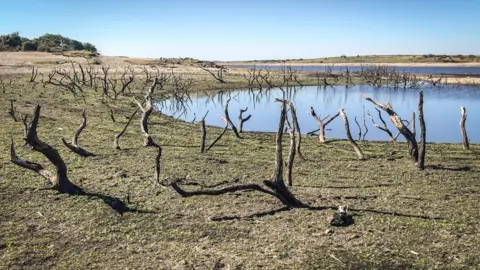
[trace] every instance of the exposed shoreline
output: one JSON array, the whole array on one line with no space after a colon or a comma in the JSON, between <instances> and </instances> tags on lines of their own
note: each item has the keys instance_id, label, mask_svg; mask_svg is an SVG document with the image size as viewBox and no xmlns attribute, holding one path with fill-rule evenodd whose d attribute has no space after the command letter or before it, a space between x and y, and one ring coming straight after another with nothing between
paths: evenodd
<instances>
[{"instance_id":1,"label":"exposed shoreline","mask_svg":"<svg viewBox=\"0 0 480 270\"><path fill-rule=\"evenodd\" d=\"M423 63L325 63L303 62L287 62L283 63L257 62L217 62L220 64L228 66L250 65L265 66L280 66L284 65L299 66L326 66L330 65L341 66L366 66L370 65L381 66L388 66L411 67L480 67L480 62L453 63L439 63L435 62Z\"/></svg>"}]
</instances>

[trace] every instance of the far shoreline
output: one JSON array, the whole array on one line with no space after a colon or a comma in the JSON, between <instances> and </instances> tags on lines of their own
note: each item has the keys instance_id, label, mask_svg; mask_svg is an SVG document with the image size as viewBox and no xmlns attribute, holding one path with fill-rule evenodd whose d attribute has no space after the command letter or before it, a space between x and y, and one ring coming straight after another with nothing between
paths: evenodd
<instances>
[{"instance_id":1,"label":"far shoreline","mask_svg":"<svg viewBox=\"0 0 480 270\"><path fill-rule=\"evenodd\" d=\"M252 65L261 66L281 66L285 65L292 66L328 66L332 65L337 66L384 66L407 67L480 67L480 62L451 63L440 63L436 62L422 63L325 63L303 62L277 62L273 63L267 62L215 62L218 64L228 66L254 66Z\"/></svg>"}]
</instances>

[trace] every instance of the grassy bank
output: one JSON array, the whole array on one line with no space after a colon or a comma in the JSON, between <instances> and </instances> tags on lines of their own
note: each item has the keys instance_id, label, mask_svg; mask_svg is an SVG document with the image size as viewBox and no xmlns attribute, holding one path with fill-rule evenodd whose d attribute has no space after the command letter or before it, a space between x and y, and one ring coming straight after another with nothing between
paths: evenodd
<instances>
[{"instance_id":1,"label":"grassy bank","mask_svg":"<svg viewBox=\"0 0 480 270\"><path fill-rule=\"evenodd\" d=\"M143 148L138 115L121 140L122 152L112 148L113 136L120 131L135 108L131 97L120 96L118 100L109 101L118 122L111 122L108 108L100 103L100 95L87 88L83 99L52 88L32 87L25 78L17 77L4 93L0 93L0 204L0 268L13 269L72 268L76 269L149 268L184 269L238 269L269 268L286 269L431 268L460 269L480 267L480 260L476 247L480 246L478 199L480 191L480 145L473 145L471 151L463 151L460 144L428 144L426 160L427 168L424 172L414 169L408 157L407 147L404 143L358 142L369 159L363 161L357 160L350 145L343 141L334 141L321 145L313 137L304 137L302 149L307 162L295 162L292 192L305 203L318 207L346 205L353 209L355 225L343 228L334 228L328 225L327 217L331 210L285 210L276 198L255 192L248 192L210 197L202 196L182 198L170 188L153 187L155 149ZM150 120L150 133L164 148L162 179L184 177L201 185L219 188L235 184L260 183L272 175L274 167L275 139L273 134L246 133L240 141L229 131L208 154L199 154L200 125L178 121L154 113ZM9 155L10 138L14 137L19 157L49 165L48 160L23 146L23 124L15 121L6 113L12 99L19 113L31 116L36 102L42 105L38 134L41 139L55 147L68 165L70 180L88 191L121 198L132 207L145 212L118 214L98 199L85 196L60 195L40 188L47 186L42 178L11 163ZM99 156L87 159L76 156L60 143L62 137L70 139L80 123L82 109L87 109L88 125L80 137L79 145ZM206 80L195 84L195 90L224 89L225 85ZM207 127L207 140L211 141L222 131L217 128ZM200 185L189 185L186 189L199 189ZM136 94L145 93L145 89L136 88Z\"/></svg>"}]
</instances>

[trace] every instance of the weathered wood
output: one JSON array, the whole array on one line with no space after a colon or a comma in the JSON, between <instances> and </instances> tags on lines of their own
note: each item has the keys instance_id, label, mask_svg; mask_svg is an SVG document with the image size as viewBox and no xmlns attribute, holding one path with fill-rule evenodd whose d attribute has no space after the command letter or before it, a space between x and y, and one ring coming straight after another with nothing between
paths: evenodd
<instances>
[{"instance_id":1,"label":"weathered wood","mask_svg":"<svg viewBox=\"0 0 480 270\"><path fill-rule=\"evenodd\" d=\"M363 140L365 140L365 138L368 132L369 132L368 128L366 124L366 113L365 106L363 106L363 125L365 129L365 131L363 135Z\"/></svg>"},{"instance_id":2,"label":"weathered wood","mask_svg":"<svg viewBox=\"0 0 480 270\"><path fill-rule=\"evenodd\" d=\"M29 128L26 141L34 150L44 155L56 168L56 174L54 175L43 167L42 165L35 163L21 160L16 154L13 139L11 145L11 162L22 167L36 172L51 182L53 186L52 188L57 190L62 193L75 194L84 194L84 191L79 187L69 181L67 173L67 166L57 151L57 150L46 143L42 142L37 136L37 128L40 115L40 105L36 105L32 122Z\"/></svg>"},{"instance_id":3,"label":"weathered wood","mask_svg":"<svg viewBox=\"0 0 480 270\"><path fill-rule=\"evenodd\" d=\"M413 135L413 137L417 138L416 137L416 117L415 112L412 112L412 119L410 123L411 125L411 131ZM423 99L422 100L423 102Z\"/></svg>"},{"instance_id":4,"label":"weathered wood","mask_svg":"<svg viewBox=\"0 0 480 270\"><path fill-rule=\"evenodd\" d=\"M467 119L467 112L465 107L461 106L461 113L460 128L462 136L462 141L463 149L465 150L469 150L470 148L469 141L466 129L465 127L465 123Z\"/></svg>"},{"instance_id":5,"label":"weathered wood","mask_svg":"<svg viewBox=\"0 0 480 270\"><path fill-rule=\"evenodd\" d=\"M358 136L359 136L358 140L361 140L362 134L362 130L360 125L357 119L357 116L355 116L354 120L357 126L359 131Z\"/></svg>"},{"instance_id":6,"label":"weathered wood","mask_svg":"<svg viewBox=\"0 0 480 270\"><path fill-rule=\"evenodd\" d=\"M85 157L96 156L96 155L84 149L78 145L78 138L81 133L86 126L87 123L86 112L87 111L83 110L82 115L82 123L77 130L74 135L72 139L71 143L67 142L63 137L62 141L66 147L70 149L73 152L83 157Z\"/></svg>"},{"instance_id":7,"label":"weathered wood","mask_svg":"<svg viewBox=\"0 0 480 270\"><path fill-rule=\"evenodd\" d=\"M142 113L140 124L140 128L144 139L143 146L146 147L153 147L157 148L157 155L155 159L155 164L156 168L155 175L155 183L160 184L161 161L162 153L162 147L154 141L149 133L148 128L148 120L153 110L153 106L152 101L153 93L155 89L159 83L158 77L155 77L154 81L147 93L145 97L145 107L139 102L134 98L134 100L138 106Z\"/></svg>"},{"instance_id":8,"label":"weathered wood","mask_svg":"<svg viewBox=\"0 0 480 270\"><path fill-rule=\"evenodd\" d=\"M113 122L115 123L116 121L114 115L113 109L110 107L108 103L105 104L109 110L109 114L112 121Z\"/></svg>"},{"instance_id":9,"label":"weathered wood","mask_svg":"<svg viewBox=\"0 0 480 270\"><path fill-rule=\"evenodd\" d=\"M123 136L123 135L133 119L133 118L139 110L139 108L137 108L132 114L124 127L121 132L116 135L115 134L114 141L114 145L115 149L120 150L121 150L121 148L119 142L121 136Z\"/></svg>"},{"instance_id":10,"label":"weathered wood","mask_svg":"<svg viewBox=\"0 0 480 270\"><path fill-rule=\"evenodd\" d=\"M8 112L11 117L12 117L15 122L18 122L18 120L16 116L16 110L13 104L13 100L10 100L10 108Z\"/></svg>"},{"instance_id":11,"label":"weathered wood","mask_svg":"<svg viewBox=\"0 0 480 270\"><path fill-rule=\"evenodd\" d=\"M206 149L206 151L210 150L222 137L226 132L228 129L229 124L227 120L224 118L220 116L221 119L225 122L225 126L223 130L219 136L217 136L217 137Z\"/></svg>"},{"instance_id":12,"label":"weathered wood","mask_svg":"<svg viewBox=\"0 0 480 270\"><path fill-rule=\"evenodd\" d=\"M305 159L301 151L301 133L300 126L298 122L298 119L296 114L296 110L294 105L293 102L289 101L290 100L285 100L285 101L289 106L292 119L293 128L295 129L297 135L296 142L296 153L300 161L305 161Z\"/></svg>"},{"instance_id":13,"label":"weathered wood","mask_svg":"<svg viewBox=\"0 0 480 270\"><path fill-rule=\"evenodd\" d=\"M345 129L347 137L347 138L351 144L358 156L361 160L365 159L364 155L362 151L351 135L350 130L348 119L344 111L344 109L339 109L339 113L342 117L345 125Z\"/></svg>"},{"instance_id":14,"label":"weathered wood","mask_svg":"<svg viewBox=\"0 0 480 270\"><path fill-rule=\"evenodd\" d=\"M201 133L202 131L201 138L201 143L200 152L203 153L205 152L205 146L206 136L206 132L205 119L209 112L208 110L206 113L199 122L200 122L201 126Z\"/></svg>"},{"instance_id":15,"label":"weathered wood","mask_svg":"<svg viewBox=\"0 0 480 270\"><path fill-rule=\"evenodd\" d=\"M316 121L319 126L319 133L318 138L320 143L324 143L325 141L325 127L330 123L336 118L339 116L339 113L337 113L327 119L323 119L323 120L318 116L317 115L314 110L313 107L310 107L310 115L312 115Z\"/></svg>"},{"instance_id":16,"label":"weathered wood","mask_svg":"<svg viewBox=\"0 0 480 270\"><path fill-rule=\"evenodd\" d=\"M224 107L224 110L225 118L230 126L231 126L232 130L237 138L241 139L242 138L238 132L237 128L231 120L229 116L228 108L231 98L229 98L226 103Z\"/></svg>"},{"instance_id":17,"label":"weathered wood","mask_svg":"<svg viewBox=\"0 0 480 270\"><path fill-rule=\"evenodd\" d=\"M377 128L383 131L388 134L389 137L391 142L392 142L396 141L396 137L393 137L393 135L391 131L388 128L385 121L384 121L380 110L376 108L374 109L378 112L379 118L383 125L383 127L377 124L376 123L372 115L368 112L367 113L371 120L373 125Z\"/></svg>"},{"instance_id":18,"label":"weathered wood","mask_svg":"<svg viewBox=\"0 0 480 270\"><path fill-rule=\"evenodd\" d=\"M245 190L255 190L274 196L287 206L290 207L309 207L296 199L285 185L283 178L283 168L282 145L282 139L283 131L286 120L286 101L281 101L282 105L279 125L276 138L275 170L271 180L264 181L264 184L268 187L273 190L273 192L265 189L260 186L255 184L247 185L241 185L229 187L217 190L186 191L181 188L177 184L179 180L176 180L171 183L172 188L182 196L186 197L198 195L216 195ZM291 153L295 153L295 147L291 147ZM224 118L226 125L225 132L229 124ZM293 164L293 157L292 162L286 165ZM295 138L295 136L291 136L291 138Z\"/></svg>"},{"instance_id":19,"label":"weathered wood","mask_svg":"<svg viewBox=\"0 0 480 270\"><path fill-rule=\"evenodd\" d=\"M287 168L286 172L287 176L287 180L288 186L292 186L292 182L293 164L296 152L296 140L295 131L296 133L295 127L291 125L288 119L288 117L286 117L285 122L286 125L290 135L290 149L288 158L287 163Z\"/></svg>"},{"instance_id":20,"label":"weathered wood","mask_svg":"<svg viewBox=\"0 0 480 270\"><path fill-rule=\"evenodd\" d=\"M238 115L239 125L239 133L243 133L243 124L249 120L250 120L251 116L252 116L251 114L244 118L243 117L243 113L245 113L248 109L248 107L244 108L246 109L240 109L239 116Z\"/></svg>"},{"instance_id":21,"label":"weathered wood","mask_svg":"<svg viewBox=\"0 0 480 270\"><path fill-rule=\"evenodd\" d=\"M417 162L416 166L421 169L423 170L425 166L424 165L425 156L426 152L426 126L424 118L423 107L423 91L420 91L419 93L418 112L418 116L420 124L420 142L419 153ZM413 123L416 119L412 119Z\"/></svg>"},{"instance_id":22,"label":"weathered wood","mask_svg":"<svg viewBox=\"0 0 480 270\"><path fill-rule=\"evenodd\" d=\"M405 138L407 140L409 147L409 153L412 160L415 165L418 160L418 145L415 138L412 133L393 109L390 103L382 104L379 102L368 97L365 97L366 100L371 102L389 114L390 119L396 127Z\"/></svg>"}]
</instances>

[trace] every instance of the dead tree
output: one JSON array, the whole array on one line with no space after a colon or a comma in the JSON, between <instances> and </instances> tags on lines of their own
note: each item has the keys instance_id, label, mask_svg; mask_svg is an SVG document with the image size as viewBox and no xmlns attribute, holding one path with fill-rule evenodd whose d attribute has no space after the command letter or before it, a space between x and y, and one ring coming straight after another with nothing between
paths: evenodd
<instances>
[{"instance_id":1,"label":"dead tree","mask_svg":"<svg viewBox=\"0 0 480 270\"><path fill-rule=\"evenodd\" d=\"M336 113L336 114L328 118L328 117L322 120L315 112L313 108L314 107L310 107L310 115L312 115L318 124L319 126L319 134L318 136L320 144L325 142L325 130L326 126L330 123L336 118L338 117L340 113Z\"/></svg>"},{"instance_id":2,"label":"dead tree","mask_svg":"<svg viewBox=\"0 0 480 270\"><path fill-rule=\"evenodd\" d=\"M219 116L225 123L225 127L224 127L222 132L217 137L206 149L205 152L209 150L221 139L228 129L229 124L227 120L224 117L220 116Z\"/></svg>"},{"instance_id":3,"label":"dead tree","mask_svg":"<svg viewBox=\"0 0 480 270\"><path fill-rule=\"evenodd\" d=\"M347 138L351 144L358 156L360 160L361 160L365 159L364 155L362 151L359 147L358 145L352 137L350 131L350 129L348 119L344 111L344 109L339 109L339 113L342 117L344 121Z\"/></svg>"},{"instance_id":4,"label":"dead tree","mask_svg":"<svg viewBox=\"0 0 480 270\"><path fill-rule=\"evenodd\" d=\"M139 102L134 98L134 100L142 112L141 120L140 124L141 131L143 135L144 140L143 145L145 147L153 147L157 148L158 152L155 160L156 162L156 168L155 177L156 183L160 184L160 171L161 167L162 147L153 140L148 131L148 120L153 110L152 99L153 93L155 89L159 83L158 77L156 77L152 85L149 89L145 97L145 107Z\"/></svg>"},{"instance_id":5,"label":"dead tree","mask_svg":"<svg viewBox=\"0 0 480 270\"><path fill-rule=\"evenodd\" d=\"M379 118L383 125L383 127L376 124L374 119L372 115L368 112L367 113L369 116L374 126L375 127L383 131L388 134L389 137L391 142L395 142L396 141L396 137L393 137L393 136L392 132L388 129L387 125L383 118L380 110L376 108L374 109L377 110L379 117Z\"/></svg>"},{"instance_id":6,"label":"dead tree","mask_svg":"<svg viewBox=\"0 0 480 270\"><path fill-rule=\"evenodd\" d=\"M22 160L16 155L15 146L12 138L11 147L11 162L21 167L34 171L52 183L52 188L62 193L75 194L84 194L84 191L79 187L69 181L67 173L67 166L57 151L57 150L46 143L41 141L37 136L37 128L40 115L40 104L35 107L33 119L28 131L26 142L36 151L44 155L56 168L56 173L54 174L47 170L41 165L37 163Z\"/></svg>"},{"instance_id":7,"label":"dead tree","mask_svg":"<svg viewBox=\"0 0 480 270\"><path fill-rule=\"evenodd\" d=\"M467 119L467 115L466 108L462 106L461 107L461 113L460 128L462 136L462 142L463 148L464 150L468 150L470 149L468 136L467 133L465 126L465 123Z\"/></svg>"},{"instance_id":8,"label":"dead tree","mask_svg":"<svg viewBox=\"0 0 480 270\"><path fill-rule=\"evenodd\" d=\"M365 131L363 135L363 140L365 140L366 135L368 132L369 131L367 126L366 123L366 117L365 106L363 106L363 125L365 129Z\"/></svg>"},{"instance_id":9,"label":"dead tree","mask_svg":"<svg viewBox=\"0 0 480 270\"><path fill-rule=\"evenodd\" d=\"M297 135L296 142L296 154L297 154L300 161L305 161L305 159L302 153L301 152L301 131L300 127L296 113L296 110L294 105L292 101L287 100L279 99L274 100L277 102L284 102L288 105L290 109L290 113L292 117L292 123Z\"/></svg>"},{"instance_id":10,"label":"dead tree","mask_svg":"<svg viewBox=\"0 0 480 270\"><path fill-rule=\"evenodd\" d=\"M35 80L38 74L38 69L35 69L34 65L33 67L32 65L32 70L30 79L29 81L30 83L35 82Z\"/></svg>"},{"instance_id":11,"label":"dead tree","mask_svg":"<svg viewBox=\"0 0 480 270\"><path fill-rule=\"evenodd\" d=\"M237 138L241 139L242 138L239 133L233 122L231 120L229 116L228 107L229 103L231 99L232 98L229 98L226 103L224 107L225 118L229 125L231 126L232 130Z\"/></svg>"},{"instance_id":12,"label":"dead tree","mask_svg":"<svg viewBox=\"0 0 480 270\"><path fill-rule=\"evenodd\" d=\"M409 154L415 166L418 162L418 156L419 158L418 149L418 145L416 140L412 133L404 123L400 117L393 109L390 103L382 104L379 102L368 97L365 97L366 100L371 102L386 112L389 116L391 121L405 138L407 140L409 147Z\"/></svg>"},{"instance_id":13,"label":"dead tree","mask_svg":"<svg viewBox=\"0 0 480 270\"><path fill-rule=\"evenodd\" d=\"M243 133L243 124L248 121L251 117L252 116L251 114L244 118L243 117L243 113L245 113L248 109L248 107L244 108L246 109L240 109L239 116L238 115L239 125L239 133Z\"/></svg>"},{"instance_id":14,"label":"dead tree","mask_svg":"<svg viewBox=\"0 0 480 270\"><path fill-rule=\"evenodd\" d=\"M415 165L419 168L423 170L424 168L424 162L426 151L426 126L424 118L423 109L423 91L420 91L419 93L418 112L418 116L420 124L420 143L419 154L417 162Z\"/></svg>"},{"instance_id":15,"label":"dead tree","mask_svg":"<svg viewBox=\"0 0 480 270\"><path fill-rule=\"evenodd\" d=\"M291 125L288 119L288 117L285 118L285 123L289 132L290 136L290 149L287 163L286 164L287 168L286 172L287 176L287 180L288 186L292 186L292 182L293 164L296 152L296 144L295 131L295 127Z\"/></svg>"},{"instance_id":16,"label":"dead tree","mask_svg":"<svg viewBox=\"0 0 480 270\"><path fill-rule=\"evenodd\" d=\"M115 149L120 150L121 150L121 148L119 144L120 137L123 136L123 135L133 119L133 118L139 110L139 108L137 108L132 114L124 127L121 132L117 134L114 138L114 145Z\"/></svg>"},{"instance_id":17,"label":"dead tree","mask_svg":"<svg viewBox=\"0 0 480 270\"><path fill-rule=\"evenodd\" d=\"M77 130L74 135L71 143L69 143L63 138L62 137L62 141L66 147L70 149L73 152L83 157L85 157L96 156L96 155L92 153L87 151L78 145L78 138L81 133L86 126L87 122L86 112L87 111L83 110L82 115L82 123Z\"/></svg>"},{"instance_id":18,"label":"dead tree","mask_svg":"<svg viewBox=\"0 0 480 270\"><path fill-rule=\"evenodd\" d=\"M216 74L207 68L205 67L203 67L203 70L207 71L208 73L214 77L214 79L223 84L227 83L226 82L224 79L224 73L228 72L224 66L220 66L216 71Z\"/></svg>"},{"instance_id":19,"label":"dead tree","mask_svg":"<svg viewBox=\"0 0 480 270\"><path fill-rule=\"evenodd\" d=\"M116 121L114 115L113 109L110 107L108 103L105 104L106 106L109 110L109 114L112 121L113 122L115 123Z\"/></svg>"},{"instance_id":20,"label":"dead tree","mask_svg":"<svg viewBox=\"0 0 480 270\"><path fill-rule=\"evenodd\" d=\"M172 188L183 197L188 197L200 195L218 195L240 191L250 191L255 190L275 197L288 207L302 207L304 208L309 207L300 201L292 194L284 183L283 174L283 170L282 141L282 137L286 119L286 103L282 101L282 106L279 125L277 132L276 139L275 170L271 180L265 180L264 183L270 190L268 190L257 184L238 185L216 190L207 190L187 191L181 188L178 184L182 179L176 179L171 184Z\"/></svg>"},{"instance_id":21,"label":"dead tree","mask_svg":"<svg viewBox=\"0 0 480 270\"><path fill-rule=\"evenodd\" d=\"M205 148L206 134L206 130L205 119L208 114L209 111L206 112L206 113L199 122L201 125L201 133L202 131L201 138L201 145L200 152L203 153L205 152Z\"/></svg>"},{"instance_id":22,"label":"dead tree","mask_svg":"<svg viewBox=\"0 0 480 270\"><path fill-rule=\"evenodd\" d=\"M359 132L358 134L359 138L358 140L361 140L362 136L362 130L360 125L357 119L357 116L355 116L354 120L358 128Z\"/></svg>"},{"instance_id":23,"label":"dead tree","mask_svg":"<svg viewBox=\"0 0 480 270\"><path fill-rule=\"evenodd\" d=\"M12 117L15 122L18 122L18 120L16 116L16 110L13 104L13 100L10 100L10 108L8 112L11 117Z\"/></svg>"},{"instance_id":24,"label":"dead tree","mask_svg":"<svg viewBox=\"0 0 480 270\"><path fill-rule=\"evenodd\" d=\"M415 112L412 112L412 119L410 125L411 123L411 130L414 137L416 137L416 129Z\"/></svg>"}]
</instances>

